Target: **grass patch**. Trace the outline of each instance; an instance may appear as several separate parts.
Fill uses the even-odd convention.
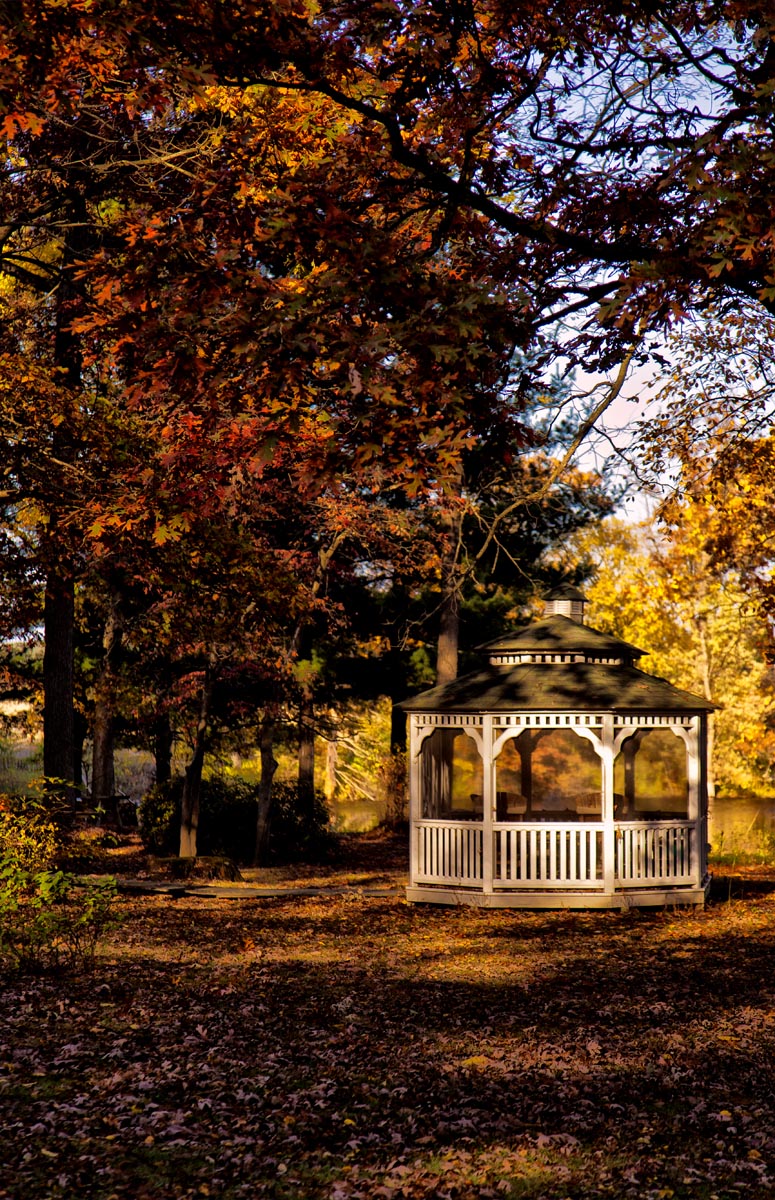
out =
[[[709,858],[710,866],[727,867],[748,866],[775,867],[775,831],[751,828],[746,831],[728,834],[721,833],[713,842]]]

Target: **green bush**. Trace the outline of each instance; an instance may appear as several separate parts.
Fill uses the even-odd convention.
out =
[[[272,788],[273,806],[269,845],[270,858],[274,861],[285,862],[298,861],[323,862],[329,859],[338,845],[338,838],[331,828],[329,811],[324,797],[319,792],[314,795],[311,821],[304,815],[299,802],[298,786],[294,783],[276,783]]]
[[[60,849],[60,829],[39,804],[22,805],[18,798],[3,796],[0,800],[0,857],[6,865],[12,865],[20,870],[31,872],[42,870],[52,866]]]
[[[98,882],[84,881],[55,867],[55,860],[61,849],[58,825],[52,821],[41,803],[2,797],[0,811],[0,957],[21,970],[88,966],[93,959],[99,941],[116,923],[113,907],[116,891],[115,879]]]
[[[406,761],[406,755],[402,752],[392,752],[384,758],[377,771],[377,794],[383,806],[384,815],[382,822],[387,828],[395,832],[403,831],[408,828],[408,779]]]
[[[84,881],[71,874],[56,870],[30,872],[0,861],[0,955],[18,969],[28,971],[88,967],[93,961],[99,942],[117,923],[113,905],[116,895],[116,880]]]
[[[198,851],[200,855],[223,855],[243,864],[252,861],[255,840],[258,793],[258,784],[221,776],[213,776],[202,781],[198,835]],[[329,856],[336,844],[336,838],[329,826],[329,815],[323,797],[316,795],[311,822],[301,815],[296,785],[279,783],[273,787],[273,809],[268,856],[272,862],[304,861],[321,861]],[[146,848],[160,855],[174,855],[178,852],[180,814],[183,780],[178,777],[169,784],[155,787],[144,797],[139,810],[140,832]]]
[[[182,793],[182,780],[176,779],[167,784],[158,784],[151,788],[141,800],[138,813],[139,831],[144,847],[152,853],[163,856],[177,854],[179,843],[180,801]]]

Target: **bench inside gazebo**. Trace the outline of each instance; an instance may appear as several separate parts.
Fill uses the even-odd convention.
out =
[[[643,650],[583,624],[584,596],[567,584],[549,596],[545,618],[481,648],[486,659],[482,669],[405,702],[410,724],[410,794],[411,862],[407,899],[418,902],[475,904],[487,907],[617,907],[704,903],[707,886],[707,721],[711,703],[636,668]]]

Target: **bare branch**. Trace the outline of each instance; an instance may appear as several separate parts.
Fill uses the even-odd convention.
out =
[[[496,514],[491,522],[484,542],[473,559],[474,564],[482,559],[496,538],[497,529],[510,516],[521,508],[544,499],[564,473],[580,446],[603,414],[619,396],[626,381],[635,351],[645,332],[645,319],[641,324],[636,338],[622,362],[615,378],[610,384],[602,398],[579,427],[566,451],[554,466],[540,486],[533,491],[521,496]]]

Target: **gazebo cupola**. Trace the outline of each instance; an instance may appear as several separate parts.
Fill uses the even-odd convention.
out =
[[[546,616],[562,615],[583,623],[586,599],[583,593],[577,588],[569,584],[561,584],[546,596],[544,614]]]
[[[583,624],[585,597],[576,589],[565,584],[549,595],[544,618],[479,647],[484,660],[480,669],[403,703],[410,717],[411,874],[407,897],[415,901],[521,907],[617,907],[632,905],[704,902],[706,881],[706,759],[708,702],[637,668],[644,650]]]

